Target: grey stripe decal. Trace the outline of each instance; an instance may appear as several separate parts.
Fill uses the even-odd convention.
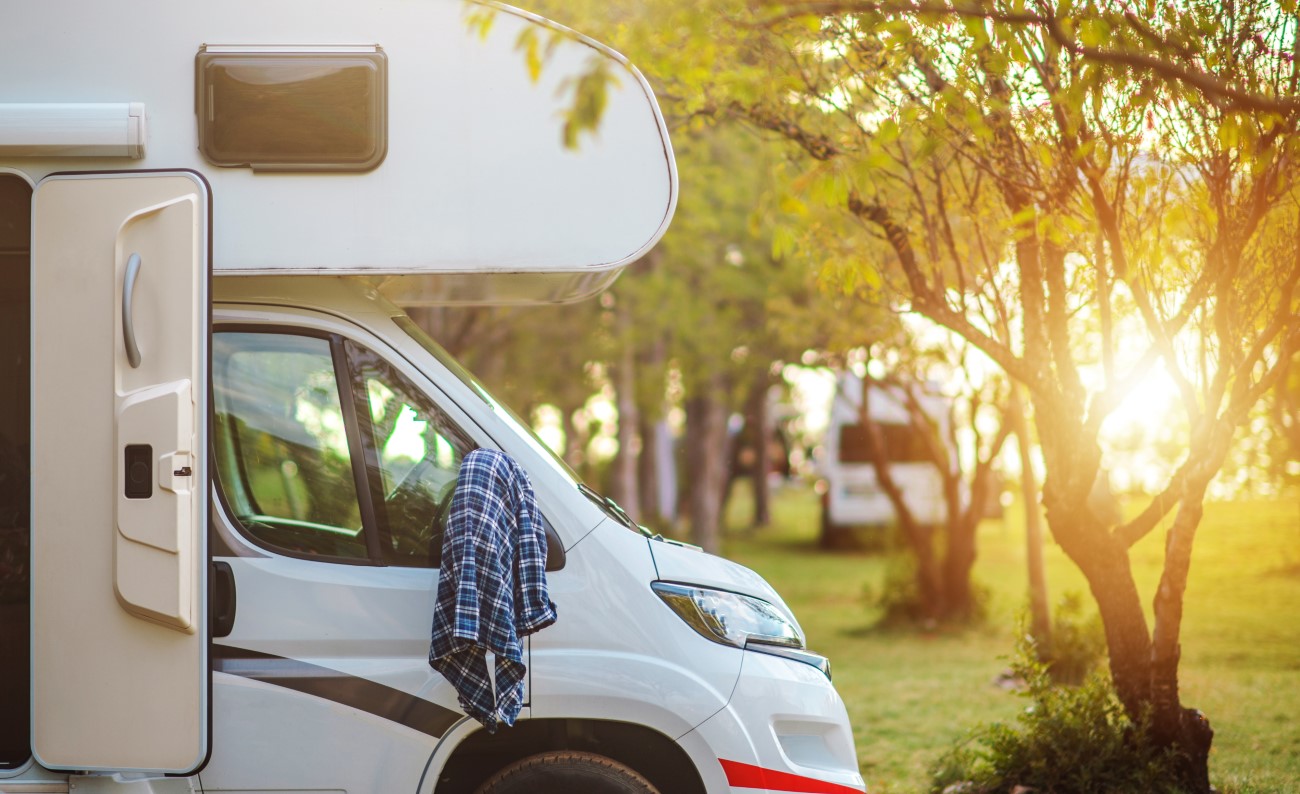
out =
[[[442,736],[464,715],[397,689],[335,670],[301,661],[227,645],[213,644],[212,649],[213,670],[275,685],[358,709],[437,738]]]

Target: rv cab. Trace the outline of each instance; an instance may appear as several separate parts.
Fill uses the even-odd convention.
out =
[[[503,5],[401,0],[380,5],[327,0],[235,1],[200,7],[150,0],[122,9],[80,0],[50,0],[11,8],[0,36],[0,102],[0,438],[0,794],[16,792],[589,792],[864,791],[845,710],[829,674],[780,596],[754,571],[644,531],[583,482],[403,311],[417,305],[564,303],[599,293],[657,242],[672,218],[678,186],[668,133],[647,81],[620,55],[555,23]],[[547,582],[559,619],[524,641],[524,704],[515,724],[492,732],[467,715],[453,686],[429,665],[430,635],[450,496],[463,458],[477,448],[503,451],[528,472],[545,535]],[[568,147],[560,130],[565,84],[594,67],[615,74],[600,134]],[[535,81],[515,47],[528,36],[544,38],[552,55]]]

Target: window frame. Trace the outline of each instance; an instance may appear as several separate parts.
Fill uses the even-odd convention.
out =
[[[339,346],[346,361],[356,423],[360,430],[363,464],[368,477],[373,514],[377,529],[378,545],[374,553],[377,565],[398,568],[438,568],[438,565],[406,565],[394,560],[388,550],[392,548],[392,530],[387,509],[386,493],[380,456],[380,443],[371,414],[371,407],[365,385],[365,375],[360,364],[348,355],[348,344],[372,352],[387,365],[402,387],[424,396],[429,403],[450,422],[456,425],[461,434],[478,448],[483,446],[444,406],[417,383],[389,358],[384,356],[372,345],[364,345],[359,341],[342,337]]]
[[[276,545],[260,538],[243,523],[227,498],[221,470],[216,459],[216,443],[212,445],[212,465],[214,488],[225,516],[242,539],[258,548],[284,557],[337,564],[375,567],[380,552],[373,510],[372,496],[366,477],[364,460],[359,459],[360,431],[355,413],[356,407],[346,370],[340,370],[340,364],[347,366],[342,344],[343,336],[339,333],[297,325],[281,325],[266,323],[246,323],[220,322],[213,325],[213,338],[222,333],[269,334],[310,338],[327,342],[348,443],[349,464],[356,493],[366,552],[365,557],[350,557],[303,553]],[[246,463],[236,435],[234,439],[236,462],[243,477],[247,480]],[[217,376],[214,371],[212,382],[213,394],[213,423],[218,409],[215,393]]]
[[[391,543],[391,535],[383,505],[382,474],[378,465],[378,444],[369,415],[368,396],[354,386],[362,374],[349,358],[345,341],[372,352],[412,389],[425,397],[477,447],[497,449],[497,445],[454,401],[434,384],[432,390],[423,383],[429,378],[404,357],[391,351],[382,340],[304,324],[300,314],[285,323],[224,319],[213,322],[213,336],[224,333],[270,334],[313,338],[328,342],[349,448],[350,465],[356,490],[366,549],[366,557],[344,557],[297,552],[265,541],[250,531],[232,508],[216,461],[217,444],[212,445],[213,486],[226,521],[240,538],[258,549],[278,556],[315,562],[379,568],[437,571],[439,566],[403,565],[393,562],[385,552],[383,543]],[[539,514],[549,537],[555,533],[538,506]],[[237,466],[246,473],[244,458],[236,447]],[[562,568],[564,556],[561,545],[556,561]],[[214,422],[217,405],[214,394],[212,418]],[[216,372],[211,383],[216,388]]]

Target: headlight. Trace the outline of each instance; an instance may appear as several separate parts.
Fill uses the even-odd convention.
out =
[[[804,637],[792,618],[775,606],[757,598],[724,591],[655,581],[651,587],[676,613],[701,635],[715,642],[742,648],[750,642],[800,649],[804,647]]]
[[[805,638],[791,615],[769,602],[753,597],[714,589],[662,582],[652,582],[652,588],[666,604],[700,635],[717,643],[777,656],[810,665],[820,670],[830,679],[829,659],[804,649]]]

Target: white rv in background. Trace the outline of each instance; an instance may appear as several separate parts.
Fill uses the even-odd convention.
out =
[[[0,563],[0,792],[381,792],[863,792],[845,707],[790,610],[761,576],[728,561],[649,536],[577,477],[413,322],[398,305],[563,303],[600,292],[662,236],[676,206],[677,176],[665,125],[645,80],[616,53],[545,20],[504,6],[447,0],[225,0],[221,3],[45,1],[7,4],[0,16]],[[516,726],[490,734],[463,713],[453,689],[427,663],[443,518],[461,458],[478,446],[506,451],[529,471],[547,531],[549,585],[560,619],[526,641],[526,702]],[[616,77],[600,132],[573,152],[560,143],[561,86],[602,59]],[[515,46],[522,36],[560,36],[536,85]],[[485,37],[465,14],[495,14]]]
[[[871,459],[867,427],[863,423],[863,379],[848,371],[839,375],[817,469],[822,482],[822,543],[827,546],[850,545],[856,540],[850,536],[854,527],[882,529],[896,521],[896,510],[880,484]],[[891,477],[900,490],[906,506],[919,523],[937,525],[947,520],[943,481],[923,436],[913,425],[905,395],[897,385],[880,385],[867,389],[867,414],[879,426]],[[948,399],[939,394],[923,390],[916,397],[922,411],[946,439],[950,421]]]

